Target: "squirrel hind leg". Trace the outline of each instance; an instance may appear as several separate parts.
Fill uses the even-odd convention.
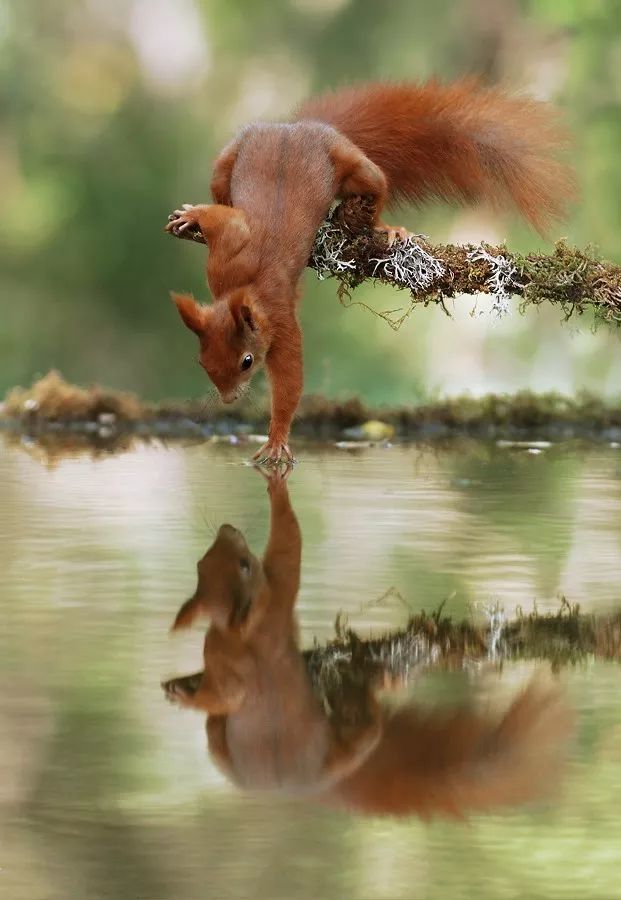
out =
[[[387,236],[389,247],[397,240],[406,241],[412,237],[412,233],[402,226],[390,226],[381,221],[380,216],[388,197],[388,182],[382,170],[354,145],[347,141],[343,141],[332,148],[330,155],[335,168],[335,176],[337,184],[337,196],[343,198],[350,196],[359,196],[371,198],[375,208],[375,231]]]
[[[331,740],[326,759],[325,770],[325,787],[332,783],[340,781],[358,769],[377,747],[381,739],[383,731],[381,708],[375,696],[368,697],[367,721],[351,729],[344,729],[332,722],[331,727]]]

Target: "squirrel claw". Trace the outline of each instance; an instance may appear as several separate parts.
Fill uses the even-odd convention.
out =
[[[166,697],[169,702],[176,704],[180,706],[185,706],[189,705],[191,694],[182,687],[179,679],[174,678],[161,684]]]
[[[189,204],[183,204],[181,208],[177,208],[169,215],[165,230],[177,236],[189,229],[197,226],[198,222],[198,217],[196,211],[197,206]]]
[[[294,468],[293,461],[288,460],[283,463],[282,461],[274,465],[268,466],[262,466],[259,461],[254,461],[254,467],[261,475],[268,484],[268,491],[278,488],[281,485],[285,484]]]
[[[288,445],[284,443],[269,441],[253,455],[253,460],[259,465],[277,466],[282,462],[289,464],[294,463],[294,457]]]
[[[400,241],[405,242],[413,237],[413,233],[409,231],[404,227],[400,226],[390,226],[380,222],[375,226],[374,230],[379,233],[387,235],[388,246],[391,247],[398,238]]]

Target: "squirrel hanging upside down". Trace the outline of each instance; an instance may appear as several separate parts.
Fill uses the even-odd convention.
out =
[[[562,141],[554,110],[544,102],[514,97],[466,79],[452,84],[373,84],[347,88],[305,102],[289,123],[250,124],[224,149],[215,162],[211,186],[214,204],[186,206],[174,212],[165,228],[177,234],[189,228],[199,228],[208,247],[207,278],[214,302],[209,306],[200,305],[189,295],[172,294],[181,318],[200,340],[199,360],[226,404],[238,398],[256,370],[265,364],[271,387],[271,418],[268,441],[254,457],[271,464],[292,457],[288,444],[290,426],[303,390],[302,338],[296,310],[300,294],[299,283],[318,229],[335,199],[357,195],[371,198],[375,209],[375,229],[386,234],[389,243],[410,237],[406,229],[385,224],[381,218],[385,204],[392,202],[419,203],[427,199],[504,206],[512,204],[541,233],[554,219],[561,219],[574,190],[569,168],[555,157]]]

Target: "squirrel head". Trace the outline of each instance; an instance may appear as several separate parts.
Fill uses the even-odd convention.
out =
[[[187,627],[199,616],[208,616],[214,625],[221,630],[241,632],[247,624],[253,605],[264,583],[263,567],[259,559],[251,553],[242,533],[227,523],[220,527],[216,539],[197,565],[198,581],[195,593],[180,609],[171,630]]]
[[[255,372],[262,366],[268,346],[263,319],[258,310],[251,288],[239,288],[217,303],[210,306],[200,305],[191,295],[171,294],[172,298],[185,325],[198,336],[200,344],[199,363],[205,370],[217,389],[223,402],[230,403],[238,399]]]

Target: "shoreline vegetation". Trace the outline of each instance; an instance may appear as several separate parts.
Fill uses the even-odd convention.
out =
[[[344,450],[392,441],[440,441],[463,438],[512,443],[542,441],[553,442],[576,439],[621,444],[621,401],[614,405],[585,394],[572,399],[555,394],[518,393],[513,395],[490,395],[479,398],[464,396],[408,407],[371,409],[355,398],[336,402],[317,395],[303,398],[292,432],[299,439],[329,442]],[[58,372],[51,371],[28,388],[17,387],[9,390],[0,406],[0,429],[9,440],[29,441],[56,452],[90,448],[107,452],[121,451],[137,440],[208,440],[235,443],[256,442],[265,432],[269,417],[269,402],[243,400],[233,408],[200,400],[144,404],[135,394],[93,386],[84,388],[66,382]]]

